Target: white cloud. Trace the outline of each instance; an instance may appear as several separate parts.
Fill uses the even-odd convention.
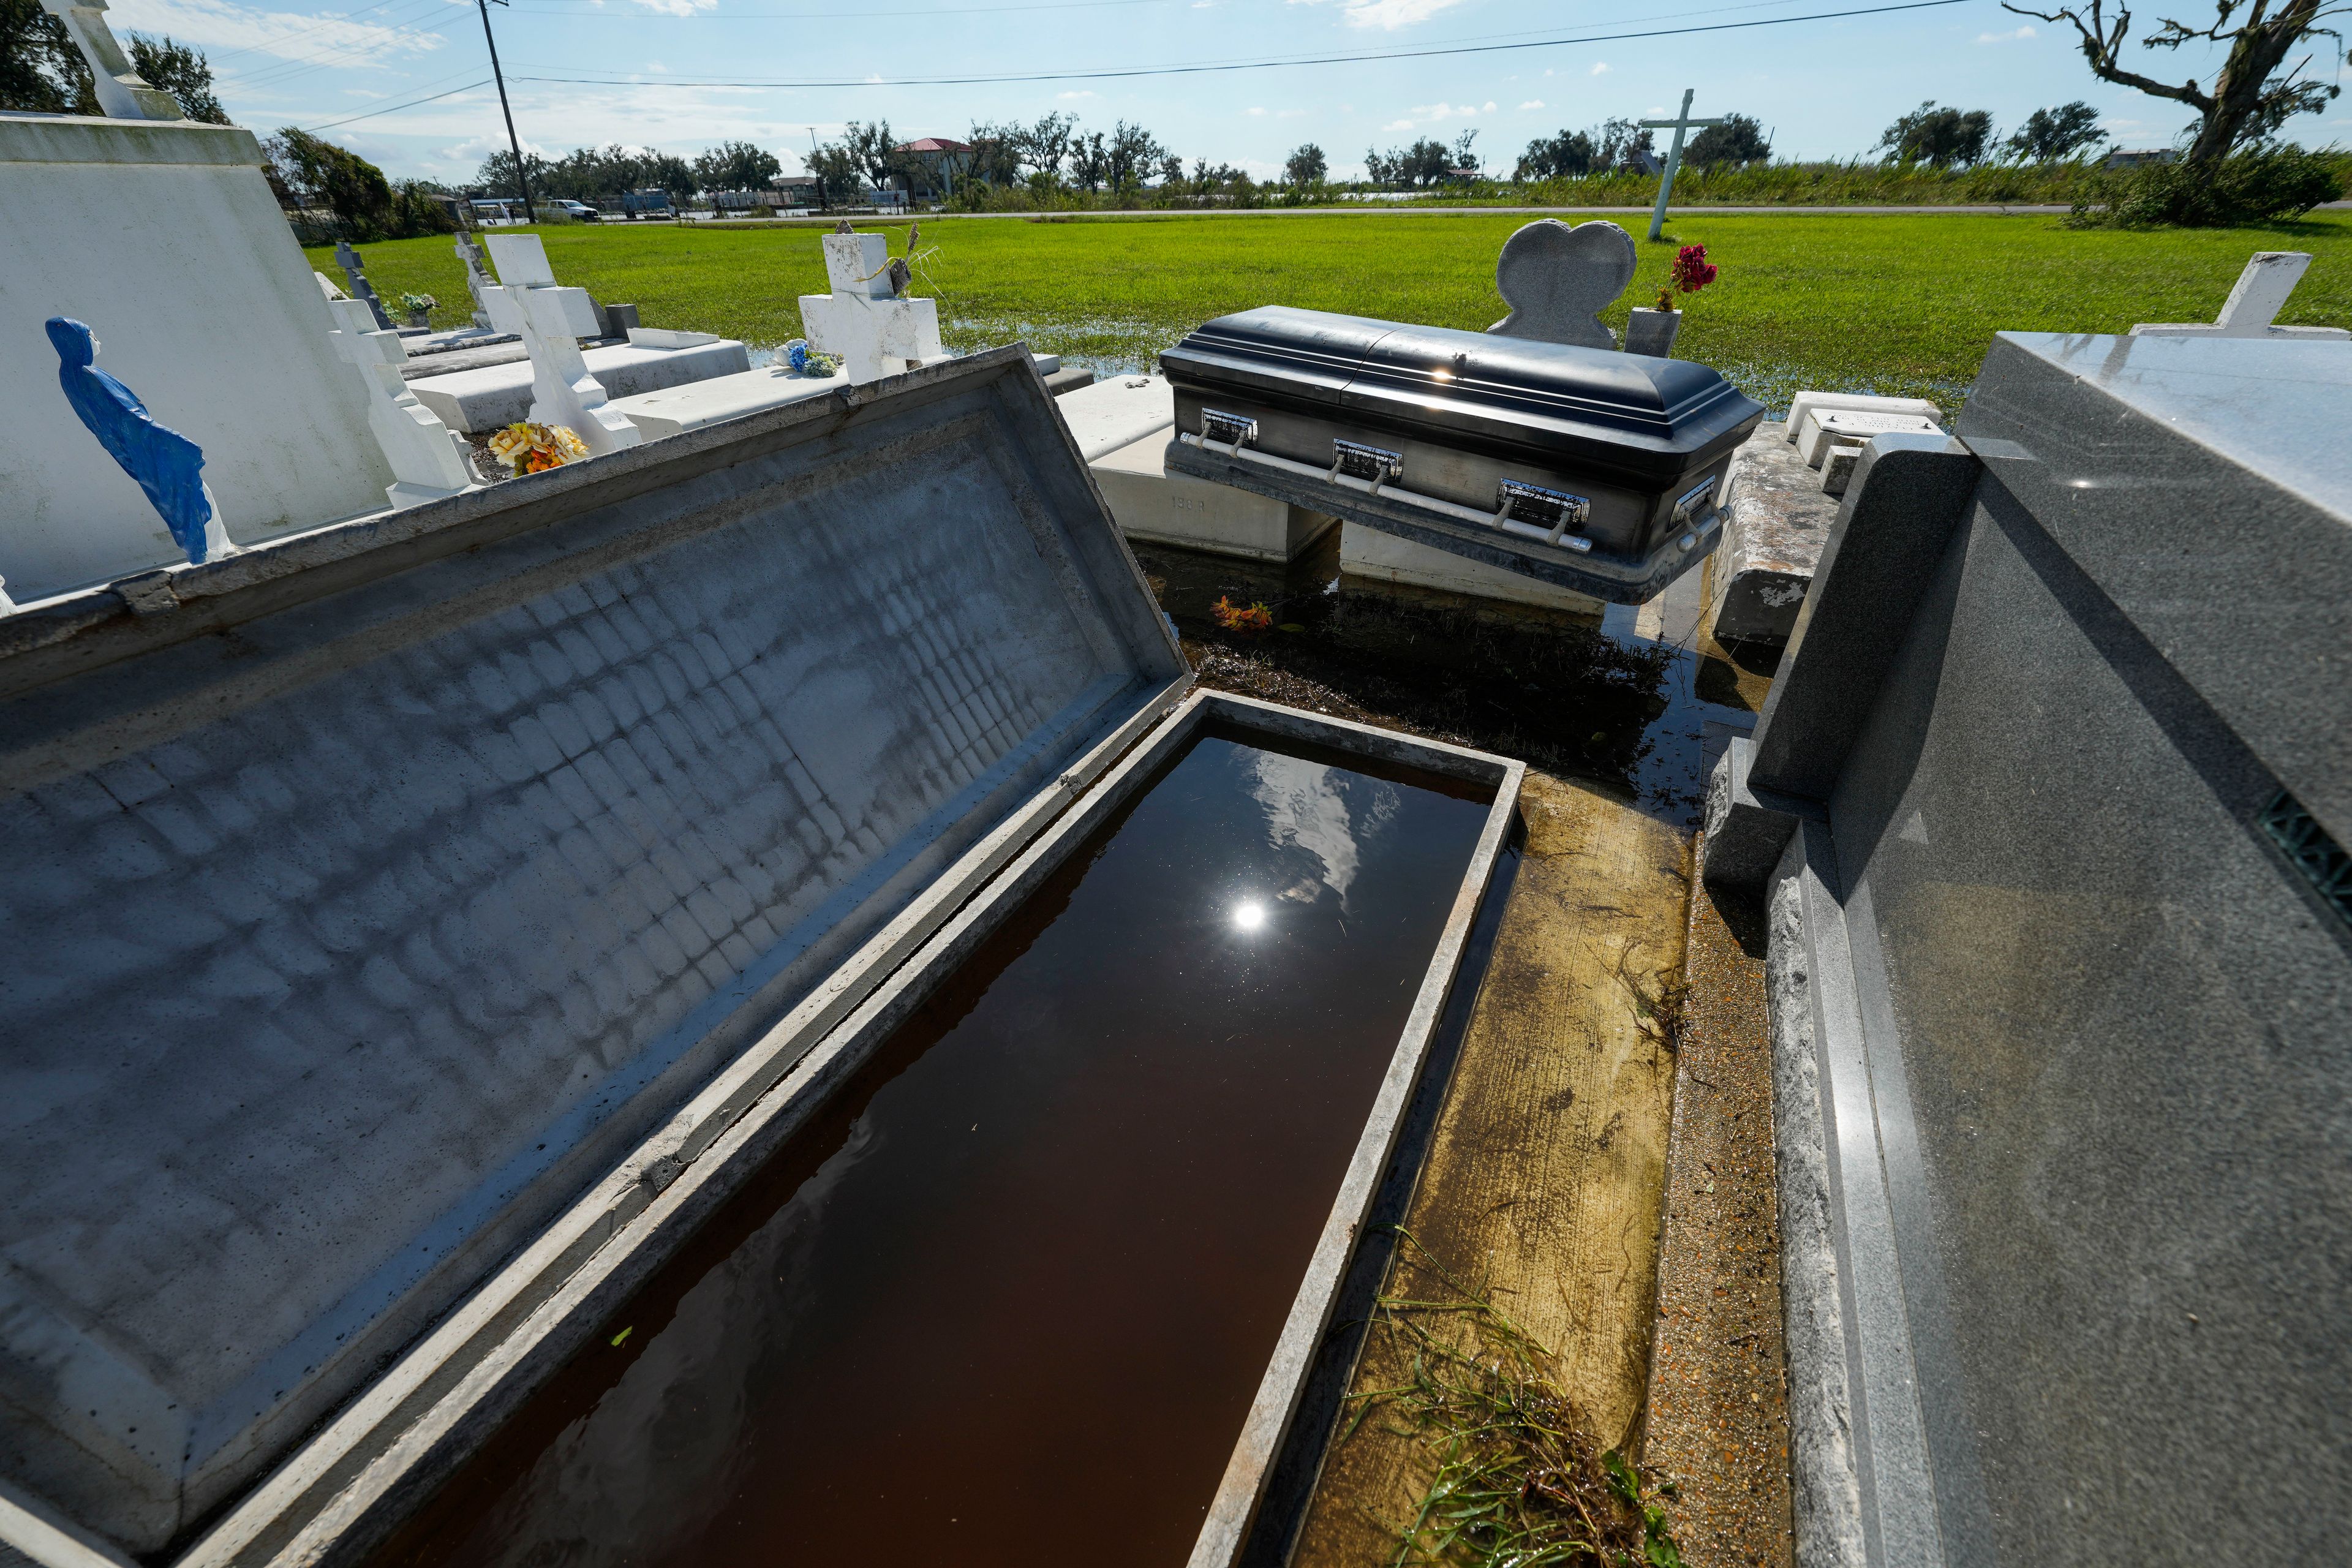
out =
[[[1057,99],[1063,100],[1072,100],[1097,98],[1098,94],[1091,89],[1065,90],[1057,94]]]
[[[2037,36],[2036,31],[2029,25],[2022,25],[2005,32],[1986,32],[1979,35],[1975,41],[1979,45],[1993,44],[2033,38]]]
[[[173,37],[221,51],[252,50],[268,56],[356,68],[383,68],[394,57],[436,51],[446,42],[440,35],[418,28],[394,27],[351,21],[338,16],[265,11],[224,0],[123,0],[111,7],[107,17],[118,34],[130,30],[171,34]],[[234,68],[221,70],[224,79],[236,76]]]
[[[1522,101],[1517,107],[1520,111],[1542,109],[1546,107],[1544,100],[1538,99]]]
[[[1394,30],[1420,23],[1462,4],[1465,0],[1347,0],[1343,16],[1349,25],[1356,27]]]
[[[1494,100],[1487,100],[1483,104],[1480,112],[1492,113],[1496,110],[1497,105]]]
[[[1411,131],[1416,128],[1416,122],[1410,119],[1400,119],[1384,124],[1381,129],[1385,131]]]
[[[1596,61],[1590,68],[1589,75],[1597,77],[1609,73],[1612,68],[1606,61]]]
[[[1243,111],[1247,115],[1253,117],[1265,117],[1269,112],[1266,109],[1261,106],[1253,106]]]

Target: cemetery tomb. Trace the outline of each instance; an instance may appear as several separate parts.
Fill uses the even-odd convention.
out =
[[[1262,494],[1615,603],[1641,604],[1706,557],[1718,541],[1722,482],[1733,452],[1765,412],[1713,370],[1686,362],[1276,307],[1222,318],[1188,335],[1160,359],[1176,394],[1177,416],[1168,468]]]
[[[587,371],[613,399],[661,390],[714,377],[739,374],[751,369],[748,347],[731,339],[681,348],[653,347],[632,342],[593,346],[577,351]],[[409,390],[451,429],[482,435],[527,417],[533,399],[534,372],[529,358],[409,378]]]
[[[58,390],[59,359],[42,325],[58,315],[88,323],[102,345],[96,363],[131,386],[158,423],[184,436],[205,453],[203,473],[229,540],[241,547],[384,508],[395,474],[370,429],[368,388],[337,353],[337,322],[263,175],[260,147],[249,131],[196,122],[0,113],[0,165],[8,171],[5,220],[0,220],[0,377],[10,425],[0,447],[0,489],[8,515],[0,541],[0,574],[19,604],[187,561],[153,506],[85,427]],[[102,12],[84,7],[77,25],[105,31]]]
[[[1227,1331],[1157,1348],[1195,1405],[1133,1458],[1182,1468],[1187,1500],[1148,1528],[1239,1542],[1281,1436],[1513,810],[1517,764],[1232,698],[1192,698],[1179,650],[1017,347],[266,545],[174,574],[158,615],[110,586],[23,608],[0,625],[0,837],[15,872],[1,917],[16,1031],[0,1091],[16,1108],[0,1415],[0,1479],[40,1510],[123,1552],[195,1563],[357,1560],[482,1446],[494,1470],[545,1407],[582,1387],[562,1367],[618,1336],[667,1366],[767,1346],[760,1432],[786,1433],[809,1332],[893,1325],[938,1304],[903,1272],[971,1270],[990,1215],[995,1252],[1095,1295],[1103,1336],[1140,1300],[1194,1326],[1223,1320],[1167,1285],[1194,1271],[1248,1310]],[[814,1316],[748,1340],[707,1316],[606,1324],[636,1294],[672,1289],[666,1259],[754,1259],[864,1156],[871,1118],[987,1103],[938,1162],[879,1163],[852,1203],[981,1204],[888,1254],[816,1238]],[[1008,1363],[1037,1373],[1149,1357],[1041,1317]],[[673,1522],[698,1519],[715,1481],[681,1451],[660,1457]],[[1216,1140],[1258,1162],[1249,1185],[1181,1194]],[[1087,1007],[1022,1005],[1030,986],[1086,989]],[[1234,1071],[1185,1078],[1207,1052]]]
[[[2330,1562],[2352,1527],[2352,1453],[2339,1438],[2352,1392],[2345,1109],[2352,1082],[2352,747],[2344,695],[2345,605],[2352,601],[2352,356],[2339,343],[2263,337],[2000,333],[1958,422],[1957,437],[1879,434],[1865,446],[1753,738],[1735,739],[1713,775],[1704,852],[1707,883],[1766,899],[1797,1552],[1800,1563],[2122,1563],[2214,1555],[2230,1562]]]
[[[721,1563],[847,1560],[869,1553],[881,1519],[893,1560],[971,1563],[1181,1563],[1191,1557],[1256,1404],[1288,1397],[1267,1366],[1290,1323],[1318,1325],[1327,1279],[1300,1291],[1378,1101],[1420,1042],[1412,1016],[1482,839],[1498,823],[1492,786],[1397,770],[1386,760],[1227,723],[1202,727],[1135,777],[1134,792],[964,958],[873,1040],[742,1189],[632,1297],[601,1311],[582,1349],[372,1561],[377,1564]],[[1207,702],[1248,724],[1246,704]]]

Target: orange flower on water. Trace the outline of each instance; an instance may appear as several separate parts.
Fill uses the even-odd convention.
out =
[[[1222,628],[1231,631],[1255,634],[1270,628],[1273,623],[1273,616],[1269,607],[1260,601],[1244,607],[1233,605],[1227,596],[1222,596],[1212,607],[1212,616]]]

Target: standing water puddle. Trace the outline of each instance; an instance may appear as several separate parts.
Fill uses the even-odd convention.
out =
[[[1343,755],[1207,731],[1082,847],[377,1556],[378,1564],[660,1564],[1183,1563],[1223,1474],[1464,878],[1489,807],[1468,788]]]

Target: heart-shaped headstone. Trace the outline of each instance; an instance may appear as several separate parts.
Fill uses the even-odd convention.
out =
[[[1615,348],[1612,331],[1598,321],[1598,313],[1622,295],[1636,271],[1636,250],[1629,233],[1612,222],[1591,221],[1573,226],[1552,218],[1523,226],[1506,241],[1497,261],[1497,286],[1511,310],[1509,315],[1488,329],[1491,333],[1587,347]]]

